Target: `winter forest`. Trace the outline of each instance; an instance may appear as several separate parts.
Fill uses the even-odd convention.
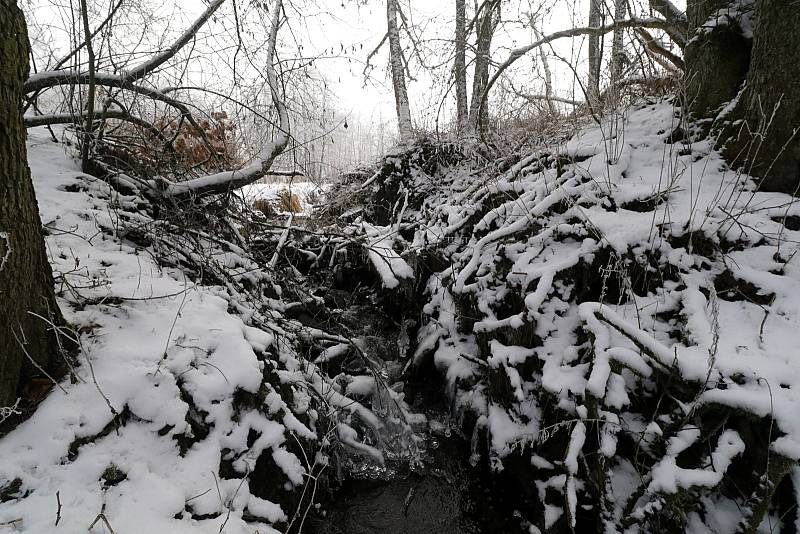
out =
[[[799,0],[0,0],[0,533],[455,534],[799,533],[800,529],[800,256],[800,10]]]

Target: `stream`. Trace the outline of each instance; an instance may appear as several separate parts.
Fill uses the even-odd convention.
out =
[[[425,380],[405,380],[405,392],[410,406],[426,416],[427,422],[423,428],[414,432],[418,449],[415,456],[388,460],[385,466],[379,467],[368,461],[352,463],[337,488],[323,505],[312,526],[315,534],[467,534],[528,532],[515,508],[521,506],[520,493],[514,491],[517,482],[501,474],[491,473],[484,453],[475,449],[481,441],[474,442],[460,432],[458,421],[451,420],[443,389],[434,370],[429,368]],[[396,440],[407,443],[407,436],[399,435]]]
[[[378,433],[359,427],[365,443],[380,451],[385,459],[383,466],[376,463],[375,458],[346,448],[334,461],[328,485],[302,531],[317,534],[401,534],[410,533],[467,534],[528,532],[528,525],[516,510],[525,508],[523,494],[530,492],[513,473],[490,471],[486,439],[482,432],[472,436],[472,425],[453,418],[443,379],[432,362],[405,370],[418,325],[420,290],[390,294],[367,282],[374,276],[365,264],[355,261],[344,270],[318,281],[316,295],[323,297],[329,314],[297,316],[303,323],[319,327],[330,326],[316,321],[318,316],[327,316],[361,348],[357,351],[320,365],[320,369],[345,389],[350,381],[366,384],[372,375],[371,393],[365,394],[368,387],[358,387],[362,395],[356,397],[384,423]]]

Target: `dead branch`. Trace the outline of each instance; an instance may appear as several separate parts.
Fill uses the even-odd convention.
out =
[[[649,32],[641,27],[634,30],[650,56],[661,65],[671,69],[677,68],[682,70],[686,69],[683,59],[666,48]],[[662,59],[666,59],[670,65],[664,65]]]
[[[670,23],[670,27],[663,29],[677,45],[684,48],[688,40],[688,23],[685,13],[679,9],[669,0],[649,0],[649,5],[650,9],[659,13]]]
[[[281,20],[282,0],[278,0],[275,4],[272,11],[272,17],[267,50],[267,79],[273,103],[279,117],[278,132],[273,142],[266,145],[253,163],[241,169],[217,173],[199,177],[183,182],[172,182],[165,180],[163,194],[170,197],[178,197],[187,195],[200,196],[222,193],[233,190],[254,182],[267,174],[274,160],[285,148],[289,140],[289,120],[286,106],[281,96],[274,64],[277,35]],[[161,96],[166,96],[159,92]]]

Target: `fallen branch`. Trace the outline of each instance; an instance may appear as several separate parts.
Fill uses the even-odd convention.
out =
[[[278,132],[273,142],[266,145],[253,163],[241,169],[217,173],[199,177],[183,182],[174,182],[164,181],[166,186],[163,191],[164,196],[177,197],[188,195],[199,196],[222,193],[236,189],[254,182],[263,177],[268,173],[272,164],[277,156],[282,153],[289,141],[289,120],[286,106],[279,93],[278,80],[273,63],[275,52],[278,30],[281,20],[282,0],[278,0],[275,4],[272,11],[272,19],[268,41],[266,74],[271,96],[279,118]]]

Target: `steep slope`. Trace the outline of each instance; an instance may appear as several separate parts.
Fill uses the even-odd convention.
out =
[[[231,210],[221,205],[184,206],[168,212],[136,194],[133,181],[125,195],[96,178],[80,173],[62,145],[51,142],[45,133],[32,130],[29,141],[30,162],[56,280],[59,303],[72,327],[61,332],[81,345],[69,376],[48,393],[46,377],[30,384],[19,406],[36,410],[30,418],[0,441],[0,523],[24,532],[76,531],[113,529],[117,532],[222,532],[271,532],[300,529],[317,484],[315,477],[328,465],[322,442],[336,422],[366,408],[330,391],[327,381],[309,364],[301,364],[297,326],[282,315],[287,305],[279,299],[281,281],[244,249],[245,243],[227,217]],[[348,407],[333,415],[330,408],[336,401]]]
[[[800,374],[793,348],[800,346],[800,268],[797,263],[799,209],[792,196],[757,192],[753,180],[729,169],[707,138],[696,138],[670,101],[646,101],[582,130],[566,142],[492,162],[482,162],[459,146],[427,143],[388,157],[379,171],[362,186],[343,186],[339,196],[360,195],[364,204],[350,228],[371,227],[392,237],[392,254],[383,254],[387,270],[403,261],[427,280],[426,303],[411,361],[420,373],[440,372],[464,431],[473,433],[475,459],[512,472],[527,503],[521,512],[531,531],[632,531],[747,532],[795,523],[800,430],[797,408]],[[392,288],[397,277],[384,276],[385,287]]]

